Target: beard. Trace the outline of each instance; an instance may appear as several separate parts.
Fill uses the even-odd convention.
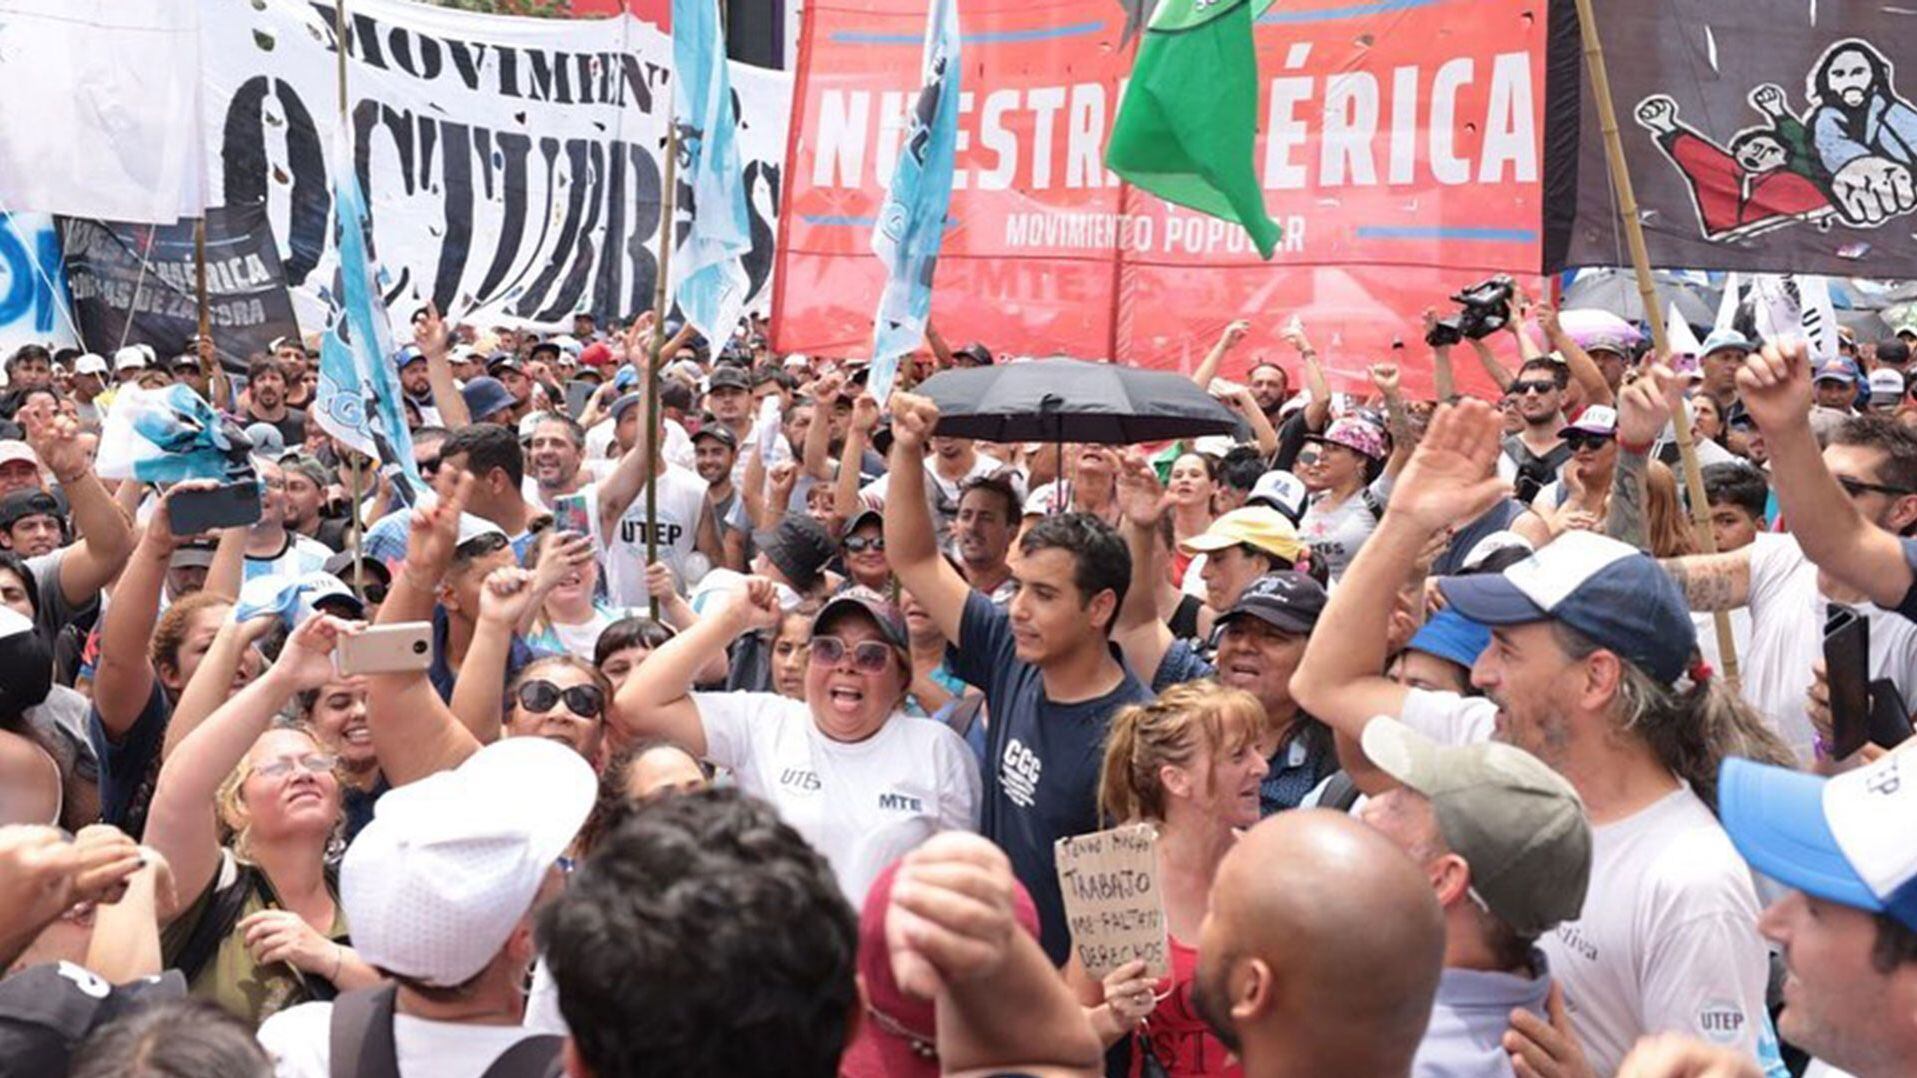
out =
[[[1232,966],[1233,956],[1224,956],[1214,965],[1200,964],[1193,979],[1191,998],[1193,1009],[1217,1039],[1235,1056],[1241,1055],[1241,1043],[1236,1029],[1231,1020],[1230,1005],[1224,983],[1225,973]]]

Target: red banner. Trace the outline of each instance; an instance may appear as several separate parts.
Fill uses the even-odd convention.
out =
[[[1056,0],[961,10],[964,35],[960,132],[950,226],[937,272],[933,322],[952,344],[976,339],[1013,354],[1107,357],[1147,366],[1176,368],[1196,363],[1229,320],[1249,318],[1254,332],[1224,372],[1237,377],[1259,355],[1290,360],[1277,337],[1290,314],[1299,314],[1339,381],[1349,382],[1400,337],[1421,357],[1418,311],[1493,273],[1534,274],[1540,263],[1547,4],[1534,0],[1282,0],[1259,16],[1256,32],[1262,87],[1257,165],[1269,209],[1285,236],[1272,262],[1260,262],[1242,230],[1121,184],[1102,168],[1103,147],[1136,46],[1121,44],[1126,12],[1111,0]],[[908,0],[827,0],[808,5],[780,224],[772,335],[778,349],[846,356],[866,354],[883,272],[868,246],[917,76],[925,10]],[[1412,388],[1429,388],[1428,365],[1418,360],[1406,376]],[[1458,371],[1467,385],[1482,383],[1468,359]]]

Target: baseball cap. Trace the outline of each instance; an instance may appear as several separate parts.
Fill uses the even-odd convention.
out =
[[[581,365],[587,367],[596,367],[613,365],[614,359],[611,348],[603,342],[595,342],[582,349],[578,357]]]
[[[860,527],[869,522],[877,522],[882,525],[883,515],[880,511],[865,505],[852,515],[845,523],[840,533],[841,537],[850,536]]]
[[[512,407],[517,403],[511,392],[495,378],[488,376],[479,376],[468,381],[460,390],[463,399],[473,422],[481,422],[495,413]]]
[[[243,622],[264,614],[277,614],[289,628],[296,626],[314,613],[320,602],[340,603],[346,616],[357,617],[364,615],[364,605],[339,578],[323,570],[297,576],[277,575],[259,576],[245,582],[240,589],[239,599],[232,612],[234,622]]]
[[[44,515],[59,518],[63,516],[59,502],[50,494],[38,489],[24,489],[11,492],[0,498],[0,529],[9,529],[18,522],[32,516]]]
[[[1917,322],[1906,322],[1897,326],[1893,331],[1895,336],[1902,338],[1908,335],[1913,338],[1917,338]]]
[[[1306,440],[1342,446],[1353,450],[1373,460],[1382,459],[1388,454],[1383,430],[1375,424],[1363,419],[1348,416],[1334,421],[1322,435],[1307,435]]]
[[[1738,851],[1755,871],[1818,898],[1874,913],[1885,913],[1911,929],[1917,929],[1917,833],[1909,825],[1917,815],[1917,774],[1902,773],[1917,767],[1917,754],[1897,750],[1866,766],[1828,778],[1735,758],[1726,759],[1719,770],[1718,799],[1720,819]]]
[[[100,375],[108,373],[109,369],[107,362],[102,356],[94,353],[86,353],[76,358],[73,369],[76,374],[91,374]]]
[[[1559,621],[1666,684],[1674,683],[1686,668],[1697,640],[1689,608],[1674,582],[1655,560],[1626,543],[1587,531],[1572,530],[1502,573],[1443,578],[1438,585],[1450,606],[1463,616],[1492,628],[1551,620]]]
[[[631,392],[619,396],[611,405],[610,414],[615,423],[623,419],[625,413],[640,404],[643,398],[641,393]]]
[[[523,370],[523,366],[515,354],[507,352],[501,352],[490,357],[487,364],[487,369],[489,374],[506,369],[517,371]],[[536,352],[546,345],[535,345],[532,350]]]
[[[139,345],[131,345],[118,349],[114,354],[113,367],[115,371],[135,369],[143,369],[150,364],[146,353]]]
[[[1854,384],[1856,380],[1856,375],[1850,364],[1846,361],[1838,360],[1816,367],[1813,373],[1813,381],[1835,381],[1847,384]]]
[[[709,438],[718,442],[730,449],[737,449],[737,436],[722,423],[713,422],[704,424],[692,435],[690,440],[695,443],[703,438]]]
[[[1612,407],[1600,405],[1589,405],[1581,412],[1577,419],[1560,428],[1557,435],[1562,438],[1574,432],[1605,437],[1614,437],[1616,433],[1617,413]]]
[[[963,359],[980,366],[993,365],[995,361],[994,356],[990,349],[982,343],[974,342],[953,350],[952,354],[955,361]]]
[[[283,433],[274,425],[263,422],[254,422],[247,426],[244,433],[251,444],[254,452],[270,459],[277,458],[286,451]]]
[[[1205,532],[1181,542],[1178,549],[1187,554],[1208,553],[1244,544],[1248,544],[1293,564],[1304,554],[1306,547],[1290,520],[1277,510],[1261,506],[1247,506],[1227,513],[1217,518]]]
[[[1527,555],[1534,553],[1536,548],[1530,540],[1519,533],[1508,530],[1499,530],[1486,535],[1473,544],[1459,564],[1460,571],[1468,573],[1479,571],[1493,555],[1506,550],[1521,550]]]
[[[1470,669],[1491,641],[1491,634],[1488,628],[1467,618],[1453,610],[1446,608],[1436,612],[1417,631],[1406,646],[1406,650],[1419,651]]]
[[[788,515],[776,527],[755,533],[754,542],[767,559],[786,576],[792,587],[804,591],[816,582],[822,569],[837,552],[837,546],[821,524],[809,517]]]
[[[1308,492],[1302,481],[1290,471],[1274,470],[1260,476],[1246,500],[1247,506],[1263,506],[1277,510],[1295,525],[1302,517],[1306,504]]]
[[[212,564],[217,546],[211,542],[182,543],[176,547],[169,560],[169,568],[197,567],[208,568]]]
[[[824,605],[813,620],[813,633],[818,634],[837,619],[850,613],[861,612],[871,619],[887,642],[900,649],[909,648],[907,632],[903,616],[897,605],[878,592],[862,586],[853,586],[841,590]]]
[[[15,439],[0,439],[0,465],[21,461],[32,463],[37,469],[40,464],[36,454],[26,442]]]
[[[1728,329],[1713,332],[1707,336],[1700,347],[1699,356],[1707,355],[1720,350],[1730,349],[1747,353],[1754,350],[1754,344],[1741,333]]]
[[[1312,631],[1327,602],[1327,593],[1317,581],[1306,574],[1293,571],[1281,571],[1262,575],[1246,585],[1237,601],[1217,620],[1220,625],[1245,616],[1254,617],[1284,632],[1308,634]]]
[[[323,565],[324,572],[349,585],[352,581],[355,563],[362,567],[366,582],[387,585],[391,584],[391,572],[380,559],[370,554],[362,554],[356,561],[352,552],[348,550],[332,555]]]
[[[471,541],[491,536],[497,536],[502,539],[510,539],[506,532],[497,524],[483,517],[470,513],[462,512],[459,519],[456,547],[463,546]]]
[[[1592,835],[1580,800],[1568,781],[1526,751],[1498,741],[1445,747],[1393,718],[1377,717],[1366,724],[1360,741],[1366,756],[1382,770],[1430,801],[1445,844],[1471,864],[1471,889],[1490,911],[1522,936],[1535,937],[1580,915],[1588,886],[1592,856]]]
[[[749,373],[742,368],[734,365],[720,364],[713,369],[707,380],[707,392],[725,388],[751,389]]]
[[[1868,382],[1871,402],[1875,404],[1894,403],[1902,398],[1905,388],[1905,379],[1900,372],[1886,367],[1871,371]]]
[[[374,817],[349,846],[340,871],[340,896],[360,958],[389,973],[437,986],[459,985],[474,976],[498,953],[531,906],[547,876],[588,817],[598,789],[592,769],[574,750],[543,738],[514,736],[483,747],[459,766],[389,791],[377,801]],[[504,789],[522,796],[500,797]]]
[[[1628,338],[1616,333],[1601,333],[1594,336],[1581,346],[1587,354],[1600,351],[1607,351],[1622,357],[1630,355],[1634,343]]]
[[[416,346],[408,345],[399,349],[395,356],[396,367],[403,369],[415,362],[425,361],[427,357],[423,351]]]

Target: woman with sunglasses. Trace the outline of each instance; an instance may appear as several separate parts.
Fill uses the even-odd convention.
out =
[[[343,850],[341,791],[336,758],[308,728],[274,721],[294,696],[337,679],[331,653],[352,626],[330,616],[316,615],[295,628],[274,664],[195,727],[164,760],[148,815],[145,840],[171,864],[181,905],[162,934],[166,965],[181,969],[193,991],[253,1024],[292,1004],[323,997],[327,986],[340,991],[373,985],[381,978],[342,942],[348,935],[329,863]],[[222,827],[232,836],[222,847]]]
[[[1596,530],[1603,528],[1618,454],[1616,442],[1617,416],[1613,407],[1593,405],[1580,414],[1577,420],[1559,430],[1559,436],[1572,455],[1561,471],[1559,479],[1543,487],[1531,504],[1545,519],[1554,537],[1570,529]]]
[[[524,668],[509,689],[507,714],[503,732],[506,737],[539,736],[565,744],[596,766],[600,761],[606,703],[611,694],[611,683],[596,668],[571,656],[550,656],[536,660]]]
[[[793,827],[828,858],[848,899],[857,904],[883,867],[939,830],[976,828],[981,790],[976,760],[959,736],[940,722],[906,716],[901,709],[912,674],[906,632],[897,609],[877,594],[857,587],[841,593],[823,606],[813,624],[803,703],[770,693],[704,693],[692,691],[696,671],[742,633],[773,628],[783,616],[772,581],[753,576],[719,607],[657,650],[620,690],[611,718],[625,738],[662,737],[679,743],[709,762],[730,769],[742,791],[769,800]]]
[[[890,590],[891,574],[882,533],[882,517],[876,510],[866,509],[855,515],[848,525],[840,544],[841,560],[850,583],[882,593]]]

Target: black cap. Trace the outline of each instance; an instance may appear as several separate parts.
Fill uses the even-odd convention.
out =
[[[817,582],[824,567],[837,552],[837,547],[824,527],[810,517],[788,515],[775,528],[761,531],[754,535],[755,543],[768,560],[782,572],[794,588],[802,591],[810,588]]]
[[[1240,616],[1253,616],[1282,631],[1293,633],[1311,633],[1326,605],[1327,594],[1314,578],[1294,570],[1264,574],[1246,586],[1237,601],[1218,621],[1220,625]]]
[[[851,610],[858,610],[869,616],[887,642],[900,649],[910,649],[904,618],[898,606],[876,591],[862,586],[851,586],[842,590],[830,599],[815,617],[813,623],[813,633],[818,633],[833,620]]]
[[[862,508],[846,521],[842,532],[842,536],[849,536],[861,526],[869,521],[883,523],[882,513],[878,510],[868,506]]]
[[[530,356],[535,356],[543,352],[549,352],[555,356],[561,355],[563,350],[556,342],[549,340],[536,343],[527,351]]]
[[[1901,366],[1910,362],[1911,354],[1909,345],[1900,338],[1894,337],[1877,343],[1874,354],[1879,363]]]
[[[517,357],[511,353],[502,352],[494,354],[488,361],[487,370],[489,374],[502,369],[510,368],[514,370],[523,370],[523,366]],[[537,351],[539,346],[535,346],[534,351]]]
[[[351,551],[342,551],[331,556],[324,564],[324,571],[353,586],[352,574],[355,560]],[[377,558],[370,554],[363,554],[358,560],[364,571],[367,579],[372,579],[384,584],[391,584],[391,571]]]
[[[698,430],[692,435],[690,440],[695,443],[703,438],[708,438],[719,442],[730,449],[736,450],[738,446],[736,435],[722,423],[716,422],[702,424]]]
[[[953,351],[954,360],[965,358],[978,365],[991,365],[995,362],[993,354],[984,343],[974,342]]]
[[[40,515],[52,516],[58,519],[63,515],[59,503],[51,494],[35,489],[13,491],[0,498],[0,529],[9,529],[24,518]]]
[[[748,372],[741,367],[729,364],[722,364],[714,367],[708,378],[708,392],[727,387],[750,390],[751,386]]]

